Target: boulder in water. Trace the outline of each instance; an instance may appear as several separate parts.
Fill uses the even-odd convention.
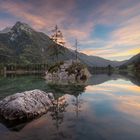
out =
[[[36,89],[35,90],[27,91],[21,93],[17,93],[13,95],[7,97],[0,101],[0,116],[5,119],[8,120],[17,120],[28,119],[32,119],[45,113],[46,113],[52,104],[52,102],[54,99],[52,93],[46,93],[40,90]]]

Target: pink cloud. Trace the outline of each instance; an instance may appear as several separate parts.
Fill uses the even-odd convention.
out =
[[[128,51],[133,45],[133,49],[137,49],[140,44],[139,38],[140,38],[140,27],[138,23],[140,22],[140,14],[139,10],[140,6],[140,3],[136,4],[131,2],[131,0],[126,0],[119,2],[111,1],[103,3],[94,9],[90,13],[87,17],[86,21],[83,22],[79,21],[79,17],[70,14],[77,8],[76,0],[66,0],[60,3],[60,0],[45,1],[37,1],[30,3],[30,1],[24,2],[13,0],[6,0],[0,3],[0,11],[4,11],[9,14],[13,16],[15,19],[20,20],[26,22],[36,29],[40,31],[46,32],[48,35],[48,31],[52,30],[56,23],[61,28],[66,40],[69,47],[71,47],[69,40],[77,38],[86,47],[82,51],[88,54],[93,55],[97,55],[109,58],[111,58],[115,52],[115,54],[121,51],[122,55],[126,56],[126,46],[128,45]],[[94,37],[90,35],[94,33],[94,29],[97,24],[108,25],[108,26],[113,25],[118,26],[115,30],[111,32],[108,40],[103,40],[96,38],[92,38]],[[2,20],[4,21],[0,21],[0,27],[11,25],[13,21],[6,19]],[[93,49],[94,45],[99,46],[97,45],[102,45],[101,49],[99,48]],[[87,48],[88,45],[93,46],[92,49]],[[125,3],[132,3],[132,5],[128,5]],[[127,56],[130,56],[130,52]],[[118,56],[114,57],[117,58]]]
[[[73,0],[71,1],[66,1],[68,2],[64,4],[66,4],[64,8],[63,6],[63,10],[59,8],[58,7],[55,11],[53,5],[55,2],[59,2],[57,0],[47,3],[43,3],[45,4],[39,7],[39,5],[37,8],[32,5],[33,4],[23,2],[19,2],[7,0],[2,2],[1,3],[0,8],[8,13],[9,13],[14,16],[26,21],[36,28],[39,29],[43,29],[43,28],[57,24],[60,24],[64,21],[62,20],[66,20],[67,15],[69,11],[69,10],[73,8]]]
[[[66,40],[69,40],[70,37],[77,38],[81,40],[88,38],[92,29],[94,25],[95,24],[91,21],[88,21],[84,23],[79,23],[78,18],[79,17],[74,17],[70,14],[76,7],[75,0],[67,0],[63,2],[64,4],[64,6],[62,5],[57,7],[56,5],[58,5],[63,4],[58,0],[49,1],[44,1],[44,3],[43,3],[36,8],[30,3],[22,2],[18,2],[14,0],[13,1],[7,0],[6,0],[1,3],[0,8],[1,9],[12,15],[19,20],[26,22],[32,26],[36,29],[44,32],[50,30],[57,24],[61,27],[66,38]],[[65,28],[63,28],[63,27],[66,22],[69,26]]]

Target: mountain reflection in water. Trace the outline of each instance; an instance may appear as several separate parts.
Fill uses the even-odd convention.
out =
[[[93,75],[86,83],[81,85],[75,84],[68,85],[46,84],[45,80],[38,76],[25,76],[9,78],[9,77],[4,78],[4,77],[0,79],[0,95],[1,99],[8,95],[18,92],[34,89],[40,89],[47,92],[53,92],[56,100],[51,108],[48,113],[39,118],[27,123],[21,124],[14,126],[15,125],[0,124],[0,134],[2,140],[12,140],[10,139],[19,140],[35,140],[49,140],[58,139],[85,140],[89,139],[102,140],[139,140],[140,138],[139,129],[140,131],[140,93],[140,80],[139,76],[129,75],[119,75],[115,74],[109,75],[102,74],[98,75]]]

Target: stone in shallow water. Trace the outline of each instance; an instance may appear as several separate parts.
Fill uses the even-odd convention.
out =
[[[21,93],[17,93],[13,95],[9,96],[5,98],[1,101],[0,102],[0,116],[5,119],[8,120],[15,120],[28,119],[32,119],[47,112],[51,105],[52,105],[52,101],[54,100],[52,93],[46,93],[40,90],[36,89],[35,90],[27,91]]]

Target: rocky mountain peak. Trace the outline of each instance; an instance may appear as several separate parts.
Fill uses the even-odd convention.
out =
[[[28,24],[20,22],[19,20],[18,22],[15,22],[17,23],[13,26],[12,30],[22,30],[29,31],[33,30]]]
[[[16,23],[12,28],[10,32],[10,40],[13,41],[19,36],[22,35],[23,32],[29,35],[31,35],[34,30],[27,24],[25,23],[23,23],[19,21],[17,22]]]

